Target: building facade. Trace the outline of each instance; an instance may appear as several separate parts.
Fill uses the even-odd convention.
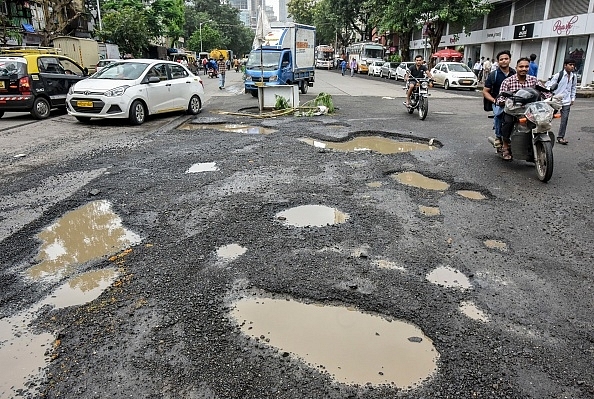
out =
[[[513,66],[518,58],[536,54],[539,67],[538,78],[544,81],[563,68],[563,59],[572,57],[576,62],[576,71],[579,85],[594,84],[594,13],[594,0],[517,0],[515,1],[495,1],[493,10],[482,19],[477,21],[467,29],[451,25],[441,40],[439,48],[454,48],[464,54],[464,60],[470,59],[474,62],[482,57],[494,58],[500,50],[510,50]],[[410,45],[411,53],[429,54],[425,46],[425,41],[420,30],[414,32]]]

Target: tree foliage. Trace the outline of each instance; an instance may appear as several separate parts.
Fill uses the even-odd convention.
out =
[[[148,48],[152,35],[148,23],[148,19],[146,13],[142,10],[128,6],[118,10],[111,10],[102,17],[103,29],[98,35],[104,40],[108,40],[118,44],[121,52],[125,53],[129,53],[137,57],[141,56],[144,49]]]

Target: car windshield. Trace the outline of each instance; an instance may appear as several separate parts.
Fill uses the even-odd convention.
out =
[[[467,65],[463,64],[449,64],[448,67],[451,72],[472,72],[470,68]]]
[[[94,79],[101,79],[124,80],[134,80],[138,79],[147,68],[150,65],[145,63],[131,62],[117,62],[109,65],[102,69],[91,77]]]
[[[250,54],[246,66],[247,69],[258,69],[262,67],[265,70],[273,70],[278,69],[281,52],[265,52],[255,51]]]
[[[12,76],[17,75],[17,77],[23,77],[26,73],[26,62],[12,59],[0,59],[0,77],[8,77]]]

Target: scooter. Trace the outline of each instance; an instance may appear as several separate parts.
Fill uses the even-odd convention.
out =
[[[416,109],[418,112],[419,119],[423,120],[427,117],[428,111],[428,89],[433,80],[426,78],[416,78],[409,75],[409,79],[413,79],[416,83],[414,88],[411,94],[410,101],[410,106],[407,106],[407,110],[409,114],[413,114]],[[407,84],[403,90],[408,90],[408,86]],[[406,106],[406,103],[403,104]]]
[[[555,139],[551,123],[554,118],[561,118],[558,110],[562,108],[561,98],[554,96],[545,100],[541,100],[542,92],[551,92],[551,89],[538,86],[534,88],[527,88],[518,90],[514,92],[501,92],[501,96],[506,98],[504,112],[516,118],[512,131],[510,148],[514,158],[522,159],[535,164],[536,171],[538,179],[543,182],[549,181],[552,176],[554,163],[553,158],[553,147]],[[487,138],[499,154],[501,149],[495,144],[495,136]]]
[[[217,76],[217,74],[215,70],[213,69],[215,68],[209,68],[208,71],[208,77],[211,78],[216,78]]]

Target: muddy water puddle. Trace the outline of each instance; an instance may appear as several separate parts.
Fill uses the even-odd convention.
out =
[[[427,177],[417,172],[410,171],[393,174],[391,176],[400,183],[406,185],[425,189],[429,190],[444,191],[449,188],[449,184],[443,181]]]
[[[440,211],[439,207],[434,207],[419,205],[418,208],[420,213],[426,216],[438,216],[440,215]]]
[[[476,200],[483,200],[487,198],[481,193],[477,191],[469,190],[459,190],[455,192],[457,193],[457,194],[466,198]]]
[[[372,262],[373,264],[379,268],[384,269],[389,269],[393,270],[406,271],[406,268],[400,264],[396,262],[384,259],[380,259]]]
[[[389,154],[402,153],[414,151],[429,151],[439,148],[437,147],[422,143],[403,141],[399,141],[381,136],[359,136],[351,140],[344,142],[334,142],[318,140],[310,138],[301,138],[300,141],[318,148],[324,148],[336,151],[345,152],[370,151],[382,154]]]
[[[331,225],[344,223],[349,219],[349,215],[335,208],[322,205],[304,205],[302,206],[294,207],[276,214],[276,219],[283,222],[284,224],[299,227],[321,227]]]
[[[246,125],[242,124],[224,123],[202,124],[191,123],[187,123],[180,126],[180,129],[185,130],[216,130],[220,131],[233,133],[252,134],[270,134],[276,132],[277,130],[272,129],[259,126]]]
[[[486,247],[492,249],[496,249],[503,252],[507,252],[508,251],[508,247],[506,243],[502,241],[490,239],[488,239],[483,242]]]
[[[472,286],[468,277],[461,272],[449,266],[442,266],[433,270],[427,274],[426,279],[432,283],[443,286],[453,288],[466,289],[470,289]]]
[[[0,383],[0,397],[14,397],[18,389],[25,389],[29,381],[38,382],[43,376],[45,366],[49,363],[49,359],[55,338],[53,334],[48,332],[36,333],[30,323],[35,321],[37,313],[43,306],[48,305],[58,308],[81,305],[96,299],[117,279],[118,273],[116,269],[109,268],[98,270],[90,271],[74,277],[58,288],[46,298],[35,304],[30,308],[11,317],[0,319]]]
[[[303,303],[291,300],[262,298],[248,298],[235,302],[231,315],[237,322],[243,333],[282,352],[286,352],[293,355],[319,370],[329,373],[338,383],[363,385],[369,383],[374,385],[391,384],[401,388],[418,385],[437,371],[437,362],[439,354],[431,341],[420,328],[404,321],[388,320],[379,316],[361,312],[354,308]]]
[[[218,258],[225,260],[233,260],[237,258],[247,252],[247,248],[243,247],[238,244],[234,243],[219,247],[216,252]]]
[[[192,165],[185,173],[189,174],[192,173],[197,173],[213,171],[218,171],[219,169],[215,162],[205,162],[203,163],[197,163]]]
[[[121,218],[112,211],[110,202],[103,200],[91,202],[66,214],[39,233],[38,238],[43,241],[36,259],[39,263],[30,268],[27,272],[27,276],[34,279],[49,278],[59,278],[73,273],[76,266],[117,252],[132,245],[138,244],[142,240],[137,234],[123,227]]]
[[[471,319],[483,322],[487,322],[490,320],[487,314],[480,309],[471,301],[465,301],[467,302],[462,302],[459,308],[460,312]]]

